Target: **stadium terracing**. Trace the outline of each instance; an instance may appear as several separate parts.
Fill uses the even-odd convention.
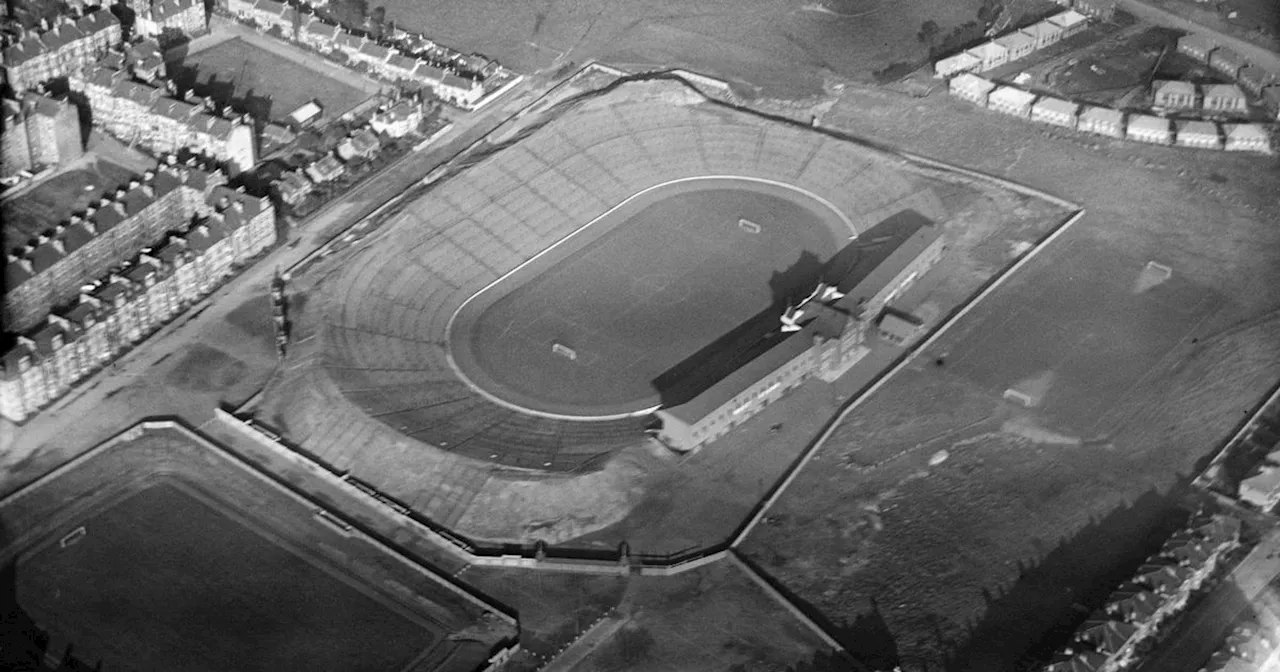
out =
[[[465,383],[450,364],[447,328],[454,313],[468,298],[633,194],[675,179],[708,176],[739,176],[791,185],[831,204],[859,231],[909,208],[937,221],[944,213],[938,197],[895,156],[794,123],[773,119],[707,99],[682,81],[633,82],[585,96],[523,138],[446,181],[391,219],[366,243],[323,263],[323,283],[309,295],[287,371],[268,387],[261,417],[280,426],[294,443],[341,469],[375,453],[391,457],[431,446],[437,458],[426,471],[407,469],[395,477],[404,482],[374,484],[389,491],[403,491],[410,482],[455,483],[460,487],[425,493],[409,504],[447,526],[466,507],[468,494],[488,478],[493,465],[559,472],[590,470],[621,448],[644,440],[642,416],[591,422],[526,413],[496,401]]]

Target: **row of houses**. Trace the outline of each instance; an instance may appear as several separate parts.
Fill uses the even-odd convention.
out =
[[[1022,29],[1011,32],[960,53],[935,61],[935,78],[946,78],[960,73],[988,71],[1020,59],[1078,33],[1087,26],[1088,16],[1075,10],[1067,10]]]
[[[181,164],[171,155],[154,170],[104,193],[82,212],[73,215],[20,248],[6,251],[5,282],[1,317],[7,331],[18,332],[37,324],[55,307],[75,297],[81,286],[94,280],[170,230],[179,228],[194,217],[209,215],[208,199],[213,190],[227,182],[224,174],[193,159]]]
[[[107,364],[195,302],[217,288],[239,267],[274,244],[276,238],[274,211],[269,201],[218,185],[209,195],[210,212],[195,223],[165,235],[127,262],[82,287],[74,302],[48,316],[43,323],[17,337],[17,345],[0,359],[0,415],[19,423],[69,391],[77,382]]]
[[[1224,564],[1230,552],[1240,547],[1241,521],[1230,516],[1197,514],[1187,527],[1171,536],[1157,554],[1147,559],[1134,577],[1111,594],[1104,607],[1090,616],[1077,630],[1072,642],[1047,667],[1045,672],[1116,672],[1131,668],[1140,661],[1139,645],[1148,640],[1172,617],[1184,609],[1193,593],[1203,587]]]
[[[76,107],[65,100],[55,99],[34,91],[28,91],[18,99],[3,99],[0,103],[0,163],[0,178],[9,178],[23,171],[33,171],[75,159],[83,153],[79,113]]]
[[[1277,74],[1251,63],[1243,56],[1231,49],[1219,46],[1211,37],[1197,34],[1191,34],[1180,38],[1177,44],[1177,51],[1207,65],[1211,69],[1236,82],[1255,96],[1263,96],[1264,89],[1277,83]]]
[[[327,23],[313,16],[300,14],[296,8],[275,0],[228,0],[228,10],[237,17],[249,21],[264,29],[277,27],[287,36],[324,53],[341,52],[350,64],[363,64],[371,73],[391,81],[422,85],[430,88],[439,98],[463,107],[473,106],[484,95],[484,89],[479,81],[463,77],[425,60],[412,57],[397,48],[385,46],[362,35],[343,30],[341,26]]]
[[[16,95],[51,79],[68,75],[92,63],[105,54],[122,40],[122,28],[119,20],[108,10],[100,9],[73,20],[70,16],[62,16],[51,29],[40,34],[27,36],[0,51],[0,70],[3,70],[5,81]]]
[[[343,140],[334,151],[301,169],[285,172],[273,184],[273,188],[284,204],[297,205],[320,184],[336,179],[346,172],[346,163],[371,158],[381,147],[380,134],[392,139],[398,139],[415,132],[420,128],[425,115],[423,102],[419,99],[400,99],[389,107],[385,106],[372,116],[367,126],[359,129]]]
[[[1155,107],[1171,110],[1195,110],[1208,114],[1243,114],[1248,112],[1248,99],[1245,93],[1235,84],[1216,84],[1200,86],[1194,83],[1180,80],[1155,80],[1152,84],[1152,100]]]
[[[125,71],[103,66],[94,66],[72,76],[69,80],[71,90],[83,94],[89,105],[94,123],[125,142],[143,147],[154,154],[160,155],[185,149],[226,162],[233,172],[248,170],[256,164],[256,146],[252,121],[242,116],[228,118],[214,113],[215,107],[210,101],[192,96],[180,100],[168,95],[174,92],[150,84],[133,80]]]
[[[1277,661],[1276,630],[1265,628],[1255,617],[1237,626],[1224,638],[1223,644],[1200,669],[1200,672],[1272,672],[1280,667],[1280,661]]]
[[[1172,120],[1162,117],[1081,104],[1049,96],[1044,96],[1012,86],[1004,86],[970,73],[954,76],[949,83],[950,94],[991,110],[1037,122],[1105,136],[1153,144],[1270,154],[1272,150],[1270,126],[1251,122],[1234,124],[1199,120]]]
[[[158,38],[168,31],[174,31],[183,35],[195,35],[205,32],[208,27],[208,19],[203,0],[132,0],[129,4],[134,9],[136,17],[133,30],[135,37]]]

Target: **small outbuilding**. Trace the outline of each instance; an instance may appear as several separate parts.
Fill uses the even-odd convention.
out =
[[[1056,43],[1062,38],[1062,27],[1047,20],[1044,20],[1022,29],[1022,32],[1032,38],[1036,43],[1036,49],[1041,49]]]
[[[1172,141],[1172,136],[1169,119],[1149,115],[1137,114],[1130,117],[1126,130],[1126,139],[1147,143],[1169,145]]]
[[[1031,119],[1038,122],[1071,128],[1076,128],[1079,109],[1079,105],[1073,102],[1051,97],[1043,97],[1033,105],[1031,111]]]
[[[1246,65],[1240,68],[1236,76],[1236,81],[1246,90],[1256,95],[1261,95],[1264,88],[1275,81],[1274,74],[1256,65]]]
[[[1177,80],[1156,80],[1152,85],[1153,102],[1155,106],[1170,109],[1191,109],[1196,107],[1197,97],[1197,88],[1195,84],[1189,82]]]
[[[1006,48],[1007,54],[1006,63],[1023,58],[1030,54],[1038,48],[1035,38],[1022,32],[1013,32],[1001,36],[992,41]]]
[[[985,71],[993,69],[1002,65],[1009,60],[1008,50],[1004,46],[994,42],[987,42],[967,50],[964,52],[978,58],[982,64],[978,71]]]
[[[1082,31],[1087,27],[1088,17],[1081,13],[1073,10],[1068,10],[1059,14],[1049,17],[1049,21],[1061,27],[1062,31],[1061,39],[1065,39]]]
[[[1280,84],[1276,84],[1264,88],[1262,95],[1263,102],[1267,105],[1272,114],[1274,114],[1277,121],[1280,121]]]
[[[1234,80],[1237,76],[1241,68],[1248,64],[1241,55],[1231,49],[1225,48],[1216,48],[1210,55],[1208,63],[1211,68]]]
[[[1029,118],[1032,105],[1037,95],[1024,90],[1008,86],[1002,86],[992,91],[988,97],[988,109],[1010,115]]]
[[[1270,133],[1267,126],[1255,123],[1247,123],[1243,124],[1223,124],[1223,131],[1225,138],[1225,150],[1230,151],[1245,151],[1269,154],[1272,152]]]
[[[1124,112],[1109,108],[1093,106],[1085,106],[1079,115],[1076,128],[1081,131],[1093,133],[1115,138],[1125,138]]]
[[[1206,121],[1189,120],[1189,121],[1176,121],[1176,136],[1175,141],[1177,146],[1210,149],[1221,149],[1223,145],[1217,124]]]
[[[1244,92],[1237,86],[1230,84],[1216,84],[1203,87],[1203,97],[1202,108],[1209,112],[1246,112],[1248,108],[1247,98]]]
[[[1213,40],[1205,36],[1197,34],[1190,34],[1178,39],[1177,45],[1177,52],[1183,54],[1201,62],[1207,62],[1210,54],[1217,46]]]
[[[959,73],[968,72],[979,69],[983,62],[975,55],[966,52],[962,52],[939,60],[934,64],[935,78],[947,78]]]
[[[996,84],[985,78],[969,73],[963,73],[952,78],[949,83],[948,88],[951,95],[985,107],[987,103],[990,92],[996,88]]]
[[[297,125],[304,126],[313,122],[318,119],[322,112],[322,108],[314,101],[309,101],[299,107],[289,114],[289,119]]]

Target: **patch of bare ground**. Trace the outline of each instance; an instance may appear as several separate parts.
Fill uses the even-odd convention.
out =
[[[742,547],[745,552],[804,601],[840,624],[879,613],[906,669],[927,662],[951,669],[1008,669],[1070,613],[1073,602],[1088,604],[1096,587],[1113,585],[1180,509],[1180,484],[1212,453],[1280,374],[1280,340],[1274,339],[1280,235],[1275,159],[1139,146],[1037,127],[934,94],[923,99],[851,87],[823,121],[928,155],[1023,182],[1084,204],[1090,213],[1056,244],[1068,252],[1039,257],[922,358],[915,374],[892,380],[866,406],[851,414]],[[1223,302],[1202,312],[1171,305],[1151,319],[1185,337],[1114,341],[1125,346],[1092,355],[1089,348],[1055,343],[1052,334],[1086,319],[1131,319],[1095,312],[1148,304],[1122,297],[1146,258],[1168,265],[1190,296],[1216,296]],[[1065,421],[1052,408],[1017,408],[999,399],[1001,387],[974,383],[987,368],[961,373],[928,363],[961,354],[950,347],[985,353],[1004,370],[1040,372],[1011,382],[1046,388],[1050,395],[1116,399],[1095,422]],[[1061,373],[1098,370],[1105,357],[1122,357],[1125,349],[1154,363],[1119,394],[1111,382],[1077,376],[1068,387],[1043,372],[1042,359],[1066,364]],[[1019,311],[1018,301],[1034,301],[1030,319],[1012,321],[1001,331],[989,316]],[[1074,293],[1069,312],[1053,316],[1037,306]],[[1080,435],[1081,428],[1097,425],[1106,436]],[[1071,281],[1107,274],[1116,279],[1089,283]],[[1049,345],[1028,350],[1017,344],[1036,340]],[[1032,276],[1053,286],[1027,286]]]
[[[823,641],[745,575],[734,563],[720,562],[670,577],[598,577],[524,570],[468,569],[460,576],[488,594],[520,612],[522,654],[509,669],[520,672],[537,669],[554,658],[556,668],[576,672],[679,672],[684,670],[754,672],[777,671],[830,650]],[[571,644],[559,658],[558,651]]]

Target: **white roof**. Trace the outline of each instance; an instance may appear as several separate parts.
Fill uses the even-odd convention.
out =
[[[1071,115],[1075,114],[1079,107],[1077,103],[1060,99],[1049,97],[1045,97],[1033,105],[1034,109],[1046,110]]]
[[[1206,121],[1189,120],[1187,121],[1180,121],[1176,124],[1179,135],[1188,135],[1195,134],[1212,136],[1216,138],[1218,135],[1218,131],[1217,127],[1214,123]]]
[[[995,88],[996,84],[985,78],[969,73],[962,73],[951,79],[951,86],[957,88],[962,88],[975,91],[989,91]]]
[[[967,53],[973,54],[985,60],[989,56],[998,56],[1006,54],[1008,50],[1005,46],[992,42],[987,42],[967,50]]]
[[[1088,18],[1084,15],[1073,10],[1068,10],[1048,18],[1048,20],[1061,26],[1068,27],[1087,22]]]
[[[1053,23],[1047,20],[1044,20],[1023,28],[1022,32],[1035,37],[1047,34],[1053,34],[1061,32],[1062,26]]]
[[[1019,89],[1012,87],[1005,86],[997,89],[990,94],[989,99],[989,104],[1002,103],[1011,106],[1023,106],[1031,104],[1036,98],[1035,94]]]
[[[961,68],[967,67],[981,62],[980,58],[967,52],[961,52],[952,56],[940,59],[935,63],[935,70],[945,69],[941,67],[944,64],[955,64]]]
[[[1013,32],[997,37],[994,41],[1001,45],[1013,50],[1019,46],[1034,46],[1035,42],[1035,38],[1022,32]]]
[[[1194,95],[1196,91],[1196,86],[1189,82],[1178,80],[1156,80],[1153,85],[1153,91],[1158,92],[1169,90],[1180,93],[1187,93]]]
[[[321,108],[313,101],[304,104],[298,108],[289,115],[291,119],[300,123],[321,114]]]
[[[1245,94],[1239,87],[1233,84],[1216,84],[1212,85],[1208,85],[1204,87],[1204,95],[1206,98],[1213,97],[1228,96],[1238,98],[1244,98]]]
[[[1091,106],[1086,106],[1080,115],[1081,120],[1086,120],[1117,124],[1121,122],[1123,117],[1122,112],[1110,108]]]
[[[1223,128],[1227,137],[1234,140],[1268,139],[1269,134],[1265,126],[1261,124],[1251,123],[1244,124],[1224,124]]]
[[[1167,119],[1149,115],[1135,114],[1130,118],[1129,127],[1130,130],[1143,130],[1165,132],[1169,132],[1169,123]]]

